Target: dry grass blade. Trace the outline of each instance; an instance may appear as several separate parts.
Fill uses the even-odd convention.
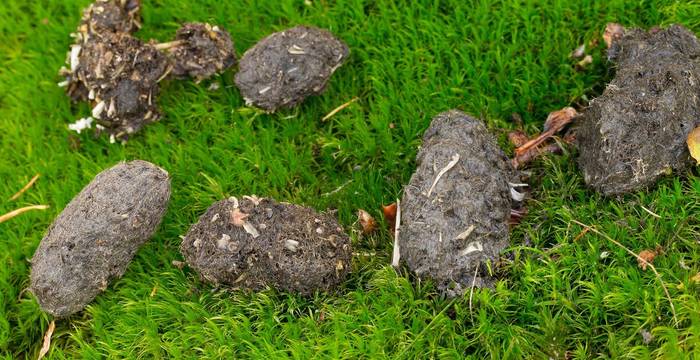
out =
[[[29,206],[17,209],[6,214],[0,216],[0,223],[2,223],[15,217],[25,212],[33,210],[44,210],[49,208],[49,206],[47,205],[31,205],[33,206]]]
[[[50,323],[48,328],[45,334],[43,339],[43,343],[38,356],[37,360],[40,360],[45,357],[45,356],[48,352],[50,348],[51,343],[52,335],[55,329],[55,320],[52,320]]]
[[[336,114],[355,102],[360,99],[358,97],[354,97],[354,98],[347,102],[339,106],[330,112],[322,118],[322,121],[326,121],[332,117]]]
[[[39,178],[40,174],[36,174],[27,184],[10,198],[10,201],[13,201],[20,197],[23,193],[27,191],[37,180]]]
[[[394,231],[394,241],[392,259],[392,266],[396,269],[400,268],[399,267],[400,258],[399,237],[401,218],[401,206],[400,201],[401,200],[397,199],[396,204],[396,221]]]
[[[654,273],[657,279],[661,285],[667,298],[669,302],[675,323],[678,324],[678,319],[676,315],[675,307],[667,287],[663,281],[660,274],[654,266],[654,265],[649,262],[638,254],[623,245],[606,234],[598,230],[591,226],[587,225],[575,220],[571,220],[575,223],[585,228],[590,229],[590,231],[598,235],[603,237],[624,250],[637,259],[639,263],[644,264],[651,269]]]

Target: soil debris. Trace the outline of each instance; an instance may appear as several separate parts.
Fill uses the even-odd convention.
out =
[[[629,192],[653,185],[662,176],[687,169],[692,163],[685,141],[690,132],[700,124],[700,107],[696,97],[700,90],[700,44],[694,34],[681,26],[673,25],[664,30],[649,33],[639,29],[624,30],[621,37],[613,37],[608,53],[609,58],[617,63],[616,77],[610,82],[601,96],[593,100],[577,124],[575,132],[579,155],[578,163],[583,172],[585,183],[606,195],[615,195]]]
[[[109,32],[114,33],[133,33],[141,27],[140,20],[140,0],[96,0],[83,11],[83,15],[79,29],[81,35],[101,34]]]
[[[268,36],[259,42],[242,56],[239,66],[240,70],[235,77],[235,82],[245,100],[249,104],[270,112],[274,112],[281,108],[291,108],[310,96],[322,93],[330,77],[345,61],[349,55],[349,47],[326,30],[304,26],[298,26]]]
[[[234,45],[228,32],[224,31],[217,26],[213,26],[207,23],[187,23],[180,28],[176,34],[175,46],[168,49],[173,62],[172,75],[180,78],[189,77],[194,78],[197,82],[222,72],[234,65],[236,61]]]
[[[349,271],[352,254],[349,237],[332,215],[317,212],[311,208],[285,203],[279,203],[271,199],[252,197],[245,197],[240,200],[234,197],[213,204],[189,230],[181,245],[181,251],[188,265],[197,271],[203,280],[218,285],[257,290],[270,286],[283,291],[297,292],[303,295],[310,295],[317,291],[331,290],[341,283]],[[256,229],[254,234],[250,229]]]
[[[417,168],[405,190],[402,201],[401,232],[399,243],[401,258],[420,278],[433,278],[440,290],[449,296],[457,296],[466,293],[473,285],[477,287],[489,286],[492,282],[487,269],[487,262],[498,260],[500,251],[508,245],[508,224],[511,213],[513,184],[519,183],[516,173],[505,155],[482,122],[460,111],[452,110],[436,116],[424,134],[422,147],[417,156]]]
[[[111,281],[121,277],[138,249],[153,235],[165,213],[170,196],[170,180],[166,171],[148,162],[138,160],[126,163],[121,163],[97,175],[65,208],[49,228],[31,260],[32,265],[30,290],[36,297],[42,309],[55,317],[65,317],[80,311],[100,293],[106,289]]]

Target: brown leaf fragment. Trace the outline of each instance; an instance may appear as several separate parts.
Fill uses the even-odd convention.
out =
[[[522,167],[535,159],[541,155],[546,154],[562,154],[562,149],[558,143],[552,143],[542,147],[536,147],[529,150],[521,155],[515,157],[511,162],[513,166],[517,169]]]
[[[607,48],[611,47],[613,42],[617,40],[621,39],[624,33],[624,27],[617,23],[607,23],[603,36],[603,38],[606,44]]]
[[[245,213],[244,213],[237,208],[235,208],[231,213],[231,223],[235,226],[239,227],[243,227],[244,226],[249,215]]]
[[[395,227],[397,207],[397,203],[393,203],[391,204],[386,206],[382,206],[382,209],[385,220],[392,235]]]
[[[527,213],[528,213],[527,208],[523,208],[521,209],[511,209],[510,216],[508,223],[508,224],[511,228],[518,225],[522,220]]]
[[[522,131],[518,130],[516,130],[508,133],[508,139],[515,147],[519,147],[525,144],[529,139],[527,135]]]
[[[362,232],[363,235],[367,235],[372,233],[377,230],[377,224],[375,219],[366,211],[362,209],[358,209],[358,219],[361,226]]]
[[[700,127],[697,127],[691,131],[688,135],[686,142],[690,153],[693,158],[700,165]]]
[[[657,253],[656,251],[647,249],[640,252],[637,259],[638,261],[638,265],[642,270],[646,270],[649,265],[653,263],[654,258],[656,257]]]
[[[38,356],[36,360],[41,360],[47,354],[50,349],[51,342],[52,338],[52,335],[55,329],[55,320],[51,321],[43,339],[43,343]]]
[[[567,125],[572,122],[574,118],[578,115],[577,111],[571,107],[565,107],[563,109],[550,113],[545,123],[544,127],[545,131],[539,135],[516,149],[516,155],[520,155],[539,145],[561,130]]]

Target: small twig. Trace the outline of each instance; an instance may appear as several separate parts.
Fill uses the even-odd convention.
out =
[[[157,50],[161,51],[166,50],[182,45],[185,42],[181,40],[174,40],[176,41],[172,41],[163,43],[154,44],[153,47]]]
[[[656,218],[661,218],[661,216],[653,212],[647,208],[642,205],[639,206],[645,211],[652,216]]]
[[[0,223],[2,223],[15,217],[25,212],[33,210],[44,210],[49,208],[49,206],[47,205],[31,205],[33,206],[29,206],[17,209],[1,216],[0,217]]]
[[[13,195],[10,199],[10,201],[13,201],[20,197],[23,193],[27,191],[37,180],[39,178],[40,174],[37,173],[23,188]]]
[[[460,157],[459,153],[455,153],[452,157],[450,162],[438,173],[427,194],[427,197],[430,197],[431,194],[441,177],[448,171],[455,166],[460,159]]]
[[[470,290],[469,301],[469,309],[470,315],[472,312],[472,300],[475,283],[478,271],[478,266],[479,265],[475,266],[475,270],[471,286]]]
[[[347,107],[358,100],[360,99],[358,97],[354,97],[354,98],[347,102],[339,106],[330,112],[322,118],[322,121],[325,121],[329,119],[333,116]]]
[[[50,349],[52,335],[55,329],[55,320],[52,320],[50,323],[48,328],[45,334],[43,339],[43,343],[38,356],[37,360],[41,360],[47,354]]]
[[[587,228],[591,231],[601,236],[610,241],[619,247],[623,249],[628,253],[633,256],[641,263],[651,268],[662,287],[669,302],[675,323],[678,324],[678,320],[676,314],[675,307],[669,292],[665,284],[662,279],[660,273],[656,269],[654,265],[643,258],[633,251],[623,245],[606,234],[590,226],[575,220],[571,220],[575,223],[582,227]]]
[[[395,269],[399,268],[400,257],[399,238],[400,227],[401,217],[401,208],[400,201],[401,200],[397,199],[396,204],[397,204],[396,217],[396,221],[394,231],[394,242],[392,258],[392,265]]]
[[[546,140],[572,122],[574,118],[577,114],[576,110],[570,107],[566,107],[566,108],[550,113],[546,122],[546,124],[550,124],[550,127],[539,135],[521,146],[515,149],[516,155],[521,155],[533,148],[539,145]]]

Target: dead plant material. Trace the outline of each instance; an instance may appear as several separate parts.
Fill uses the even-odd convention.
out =
[[[586,55],[583,59],[576,63],[576,65],[577,69],[582,70],[586,69],[588,66],[589,65],[593,63],[593,57],[590,55]]]
[[[40,176],[40,174],[36,174],[27,184],[10,198],[10,201],[14,201],[18,198],[30,188],[31,188],[36,181],[37,181]]]
[[[667,287],[663,281],[661,275],[653,265],[645,259],[609,236],[593,227],[582,223],[576,220],[571,220],[576,224],[584,228],[588,228],[594,233],[606,239],[624,250],[628,253],[636,258],[638,262],[642,262],[653,271],[658,281],[662,287],[665,294],[669,302],[675,323],[678,324],[678,319],[676,313],[675,307]]]
[[[366,211],[362,209],[359,209],[357,214],[363,235],[368,235],[376,231],[378,227],[377,228],[377,223],[375,219]]]
[[[535,147],[530,149],[521,155],[513,158],[511,162],[514,168],[518,169],[523,167],[533,161],[537,158],[542,155],[549,154],[561,154],[563,151],[561,147],[558,143],[551,143],[546,145],[543,147]]]
[[[49,206],[47,205],[33,205],[14,210],[6,214],[0,216],[0,223],[2,223],[11,219],[25,212],[35,210],[45,210],[49,208]]]
[[[647,249],[640,252],[637,257],[638,261],[638,265],[642,270],[646,270],[648,265],[650,265],[653,261],[657,255],[657,251]]]
[[[48,353],[50,349],[53,332],[55,331],[55,320],[52,320],[49,324],[48,328],[43,338],[43,343],[38,356],[36,360],[40,360],[44,358]]]
[[[700,127],[696,127],[688,134],[686,142],[687,146],[692,157],[699,166],[700,164]]]
[[[322,121],[326,121],[332,117],[336,114],[352,104],[353,103],[359,100],[359,98],[358,97],[354,97],[354,98],[347,102],[339,106],[330,112],[322,118]]]
[[[398,269],[400,265],[400,256],[401,258],[399,237],[401,224],[401,203],[400,199],[397,199],[395,205],[396,203],[396,214],[394,232],[394,241],[392,255],[392,267]]]
[[[382,212],[385,220],[388,226],[388,228],[391,232],[392,237],[394,235],[393,231],[395,228],[396,219],[397,211],[397,203],[393,203],[391,204],[386,206],[382,206]]]
[[[508,139],[512,145],[513,144],[516,148],[522,146],[528,142],[529,140],[528,136],[523,131],[519,130],[515,130],[508,133]]]
[[[570,107],[567,107],[560,110],[550,113],[544,124],[544,132],[529,141],[515,150],[517,156],[523,154],[532,148],[541,144],[550,138],[556,133],[562,130],[567,125],[571,123],[578,114],[574,108]]]

